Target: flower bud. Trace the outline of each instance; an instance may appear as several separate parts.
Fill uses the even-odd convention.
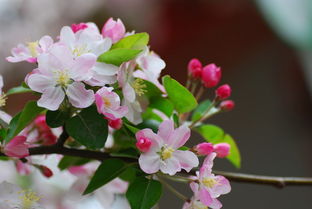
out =
[[[46,120],[46,115],[39,115],[39,117],[38,115],[34,121],[35,124],[40,132],[50,131],[50,127],[47,125]]]
[[[220,106],[220,109],[224,111],[228,111],[232,110],[235,106],[235,105],[234,101],[230,100],[225,100],[227,101],[223,101],[221,102],[219,108]]]
[[[141,137],[141,138],[138,139],[136,145],[137,148],[142,152],[148,152],[152,144],[151,140],[150,139]]]
[[[49,178],[54,175],[53,174],[53,173],[51,169],[46,166],[42,165],[40,165],[39,168],[41,172],[45,177]]]
[[[71,27],[72,31],[75,33],[81,30],[83,30],[89,27],[88,26],[86,23],[79,23],[77,24],[72,24]]]
[[[123,123],[121,119],[119,118],[114,120],[108,119],[108,125],[112,128],[117,130],[121,128]]]
[[[194,58],[193,59],[189,61],[188,65],[188,69],[189,73],[193,78],[198,79],[196,78],[201,78],[202,74],[202,65],[200,61],[198,59]]]
[[[215,87],[219,82],[221,78],[221,68],[216,66],[215,64],[209,64],[204,67],[202,71],[202,81],[205,87],[210,88]]]
[[[218,143],[220,144],[216,144],[212,147],[214,148],[214,152],[218,153],[217,154],[217,157],[222,158],[223,158],[229,155],[230,149],[230,145],[227,143]]]
[[[203,142],[205,143],[201,143],[196,146],[195,149],[198,155],[208,155],[213,152],[214,148],[213,149],[213,144],[211,143]]]
[[[14,157],[23,158],[29,155],[28,145],[26,143],[26,139],[28,139],[24,136],[20,135],[19,136],[15,136],[9,143],[5,145],[4,150],[5,155],[9,156],[10,157]]]
[[[114,21],[113,18],[109,18],[105,24],[104,25],[102,29],[102,35],[104,38],[108,37],[113,41],[111,42],[115,43],[124,37],[126,31],[124,25],[120,19],[117,19],[117,21]]]
[[[216,89],[215,93],[217,98],[222,100],[228,98],[231,94],[231,87],[227,84],[225,84],[221,86]]]

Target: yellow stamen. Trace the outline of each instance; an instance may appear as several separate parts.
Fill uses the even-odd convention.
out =
[[[0,107],[1,107],[5,106],[7,98],[8,97],[4,94],[0,95]]]
[[[170,147],[167,147],[163,149],[161,153],[161,157],[163,161],[164,160],[171,158],[173,153],[175,150],[174,149]]]
[[[107,108],[111,107],[111,103],[109,99],[105,97],[102,98],[104,103],[105,107],[109,107]]]
[[[69,85],[70,79],[70,78],[66,71],[58,71],[56,72],[57,76],[57,81],[56,81],[58,85],[63,86],[61,87],[66,87],[67,85],[68,83]]]
[[[82,56],[80,55],[90,52],[86,49],[88,48],[84,45],[80,46],[77,46],[72,52],[74,55],[78,57],[78,56]]]
[[[27,46],[30,52],[32,57],[37,57],[38,53],[37,52],[37,47],[39,46],[39,42],[37,41],[33,42],[29,42],[28,41]]]
[[[203,204],[199,201],[195,201],[193,205],[192,206],[193,209],[208,209],[208,207]]]
[[[145,84],[143,79],[137,78],[136,78],[132,84],[132,86],[134,89],[137,95],[138,93],[138,96],[142,96],[145,92],[146,93],[147,90],[145,88],[147,87],[146,84]]]
[[[41,198],[42,197],[36,196],[38,195],[34,192],[30,190],[23,190],[18,193],[22,195],[18,198],[20,198],[22,202],[22,206],[23,208],[21,209],[30,209],[32,205],[38,202]]]
[[[202,181],[202,182],[206,187],[211,188],[215,186],[215,185],[219,183],[215,180],[215,179],[207,177],[205,177]]]

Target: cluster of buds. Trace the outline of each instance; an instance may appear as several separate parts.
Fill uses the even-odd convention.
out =
[[[215,152],[219,158],[223,158],[227,157],[230,153],[230,145],[227,143],[219,143],[215,144],[204,142],[205,143],[201,143],[193,147],[193,150],[199,155],[208,155],[212,153],[213,152]]]

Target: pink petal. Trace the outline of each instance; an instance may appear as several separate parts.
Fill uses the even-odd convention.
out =
[[[41,96],[41,97],[37,102],[38,106],[43,107],[50,110],[54,111],[57,110],[64,99],[65,97],[65,95],[61,87],[50,87],[46,89],[45,90]]]
[[[53,43],[53,39],[49,36],[43,36],[39,41],[39,45],[40,45],[43,52],[45,52],[51,47]]]
[[[182,169],[187,170],[185,171],[190,172],[191,169],[198,166],[199,162],[198,158],[194,153],[190,151],[186,151],[176,150],[173,155],[179,160],[180,164]]]
[[[136,139],[138,140],[142,138],[146,138],[152,141],[152,148],[155,148],[152,150],[159,149],[160,149],[163,143],[162,139],[150,129],[146,129],[148,128],[141,130],[136,133]]]
[[[158,132],[157,134],[163,139],[166,144],[169,144],[169,136],[173,133],[174,129],[174,122],[171,120],[166,120],[162,122],[159,126]]]
[[[4,152],[7,156],[14,157],[22,158],[28,156],[29,154],[28,147],[27,143],[26,145],[25,143],[27,139],[25,136],[16,136],[7,144],[6,144],[4,148]]]
[[[215,179],[218,183],[213,187],[209,189],[210,193],[213,198],[216,198],[220,196],[221,195],[229,193],[231,191],[231,187],[229,182],[225,177],[221,176],[216,176]]]
[[[123,87],[122,91],[126,100],[128,100],[130,102],[134,102],[136,97],[135,91],[132,86],[128,83],[126,83]]]
[[[208,155],[207,156],[204,161],[202,167],[200,171],[200,175],[202,176],[205,175],[203,176],[209,175],[211,174],[213,165],[213,160],[215,159],[216,155],[216,153],[212,152],[214,153],[212,153]]]
[[[91,78],[92,74],[91,69],[94,65],[96,62],[96,57],[94,54],[88,53],[86,54],[84,54],[76,58],[72,67],[70,70],[71,76],[75,81],[79,81],[88,80]]]
[[[203,188],[204,189],[200,189],[199,194],[200,201],[205,205],[207,206],[211,206],[210,205],[213,201],[213,200],[208,191],[207,190]]]
[[[86,90],[84,84],[80,82],[75,82],[67,86],[66,92],[66,96],[67,95],[70,102],[74,107],[81,108],[85,108],[91,105],[94,101],[94,92],[91,90]]]
[[[220,201],[214,198],[212,199],[212,203],[208,206],[212,209],[218,209],[222,208],[222,205]]]
[[[45,75],[37,73],[33,73],[28,76],[27,81],[28,86],[34,91],[39,92],[43,92],[47,89],[55,86],[55,82],[52,77],[49,77]]]
[[[175,149],[176,149],[184,145],[189,138],[190,136],[190,129],[185,125],[183,125],[181,126],[173,131],[173,132],[170,136],[168,141],[168,145]]]
[[[93,68],[91,69],[95,72],[100,75],[106,76],[110,76],[118,74],[117,73],[119,68],[111,64],[102,63],[100,62],[96,62]]]
[[[139,164],[141,169],[146,173],[150,174],[155,173],[160,169],[160,165],[161,161],[160,156],[155,152],[148,152],[141,154],[141,156],[139,158]]]
[[[176,157],[172,156],[171,158],[166,159],[166,160],[161,162],[160,167],[160,169],[163,173],[171,175],[175,175],[176,173],[181,171],[181,166],[179,161]]]

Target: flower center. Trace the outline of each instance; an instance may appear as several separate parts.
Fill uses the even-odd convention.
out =
[[[7,97],[5,96],[7,95],[4,94],[0,95],[0,107],[1,107],[5,106]]]
[[[37,52],[37,48],[39,45],[38,41],[34,41],[36,42],[28,42],[27,45],[28,48],[32,57],[37,57],[38,53]]]
[[[211,188],[215,186],[215,185],[219,183],[214,179],[209,177],[205,177],[202,181],[202,182],[206,187]]]
[[[195,201],[193,204],[193,208],[196,209],[208,209],[208,207],[200,202],[201,201]]]
[[[173,148],[169,147],[163,147],[161,152],[161,156],[162,160],[165,160],[171,158],[173,153],[175,150]]]
[[[72,50],[73,55],[77,57],[81,56],[81,55],[89,52],[89,50],[88,50],[86,45],[83,45],[75,47],[73,51]]]
[[[107,98],[105,97],[102,97],[105,107],[110,108],[112,104],[111,105],[111,101]]]
[[[145,88],[147,87],[145,83],[144,84],[144,80],[140,78],[136,78],[132,84],[132,86],[134,89],[137,95],[138,93],[138,96],[142,96],[145,92],[146,94],[146,90]]]
[[[41,199],[36,193],[30,190],[23,190],[18,193],[22,195],[18,197],[21,199],[22,203],[23,209],[30,209],[33,204],[37,202]]]
[[[57,84],[63,87],[65,87],[69,84],[70,80],[70,78],[66,71],[58,71],[56,72],[57,76],[57,81],[56,79]]]

